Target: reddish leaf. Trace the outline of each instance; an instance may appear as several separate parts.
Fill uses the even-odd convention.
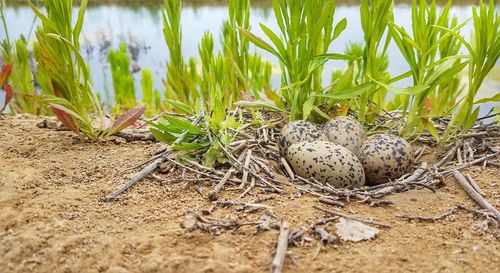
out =
[[[5,106],[8,105],[11,100],[13,96],[13,89],[11,85],[7,84],[5,84],[3,88],[6,94],[5,97]]]
[[[11,100],[13,96],[13,91],[12,87],[8,84],[4,84],[3,88],[6,94],[5,95],[5,99],[4,106],[0,109],[0,113],[4,111],[4,110]]]
[[[146,108],[145,104],[142,106],[131,109],[120,116],[116,119],[111,128],[109,132],[110,135],[114,134],[134,123],[141,117],[144,112]]]
[[[49,108],[56,116],[68,129],[77,133],[79,133],[79,130],[71,115],[66,112],[63,107],[58,107],[58,105],[53,105],[52,103],[49,107]]]
[[[8,78],[12,71],[13,65],[13,63],[11,62],[3,66],[1,71],[0,74],[0,86],[4,86],[4,84],[6,84]]]

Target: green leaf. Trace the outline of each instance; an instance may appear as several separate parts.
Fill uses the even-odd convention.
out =
[[[170,143],[174,142],[175,141],[177,137],[174,136],[168,133],[153,127],[152,128],[151,126],[150,131],[157,141],[161,142]]]
[[[73,40],[74,44],[79,45],[79,38],[83,25],[85,12],[87,5],[88,0],[82,0],[80,6],[78,13],[78,17],[73,32]]]
[[[275,103],[278,108],[285,108],[285,104],[284,104],[280,95],[279,95],[269,87],[264,87],[264,91],[267,98],[268,98]]]
[[[266,26],[263,24],[261,23],[259,24],[261,28],[266,35],[271,41],[275,46],[277,49],[277,50],[281,56],[285,56],[286,55],[286,51],[285,47],[282,42],[280,38]]]
[[[302,111],[303,117],[304,120],[308,118],[310,114],[313,109],[315,100],[315,97],[310,97],[304,102]]]
[[[376,84],[371,82],[367,82],[357,86],[350,88],[338,91],[328,93],[320,94],[316,94],[312,96],[320,97],[324,97],[333,99],[342,100],[354,98],[364,93],[374,89],[376,86]]]
[[[427,90],[428,90],[429,86],[425,85],[418,85],[410,87],[401,88],[388,85],[376,80],[372,79],[373,83],[374,82],[395,94],[415,95],[419,94]]]
[[[480,108],[478,107],[476,107],[467,117],[467,119],[465,123],[464,122],[464,127],[462,128],[464,132],[468,130],[473,127],[478,117]]]
[[[181,143],[176,145],[172,145],[170,148],[174,150],[181,151],[196,151],[210,146],[212,144],[209,142],[183,142]]]
[[[333,36],[332,40],[334,40],[345,30],[347,25],[347,21],[346,18],[343,18],[335,27]]]
[[[319,60],[328,59],[339,60],[352,61],[361,59],[360,57],[353,55],[342,54],[336,53],[328,53],[324,54],[319,54],[312,57],[309,59],[321,59]]]
[[[269,44],[262,39],[258,37],[244,28],[238,27],[239,31],[250,41],[256,45],[258,47],[272,54],[278,58],[284,63],[285,63],[285,59],[281,56],[279,52],[277,51]]]
[[[425,124],[425,127],[430,134],[432,135],[435,140],[439,142],[440,139],[439,134],[434,124],[431,120],[425,119],[426,120],[422,122]]]
[[[169,122],[172,125],[183,131],[186,130],[190,133],[196,135],[201,135],[205,134],[205,132],[197,127],[193,125],[189,122],[185,120],[168,115],[162,117]]]
[[[259,100],[261,101],[239,101],[234,103],[234,106],[243,107],[261,108],[265,108],[282,112],[284,111],[284,109],[277,107],[273,102],[269,101]]]
[[[500,102],[500,92],[498,93],[497,93],[492,97],[480,99],[473,103],[475,104],[479,104],[491,102]]]
[[[191,115],[194,115],[194,109],[190,106],[182,102],[174,100],[169,99],[165,100],[176,109],[183,113]]]

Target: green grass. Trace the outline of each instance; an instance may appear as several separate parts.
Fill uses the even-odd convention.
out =
[[[114,112],[118,112],[121,110],[127,110],[133,108],[136,104],[134,82],[134,78],[131,72],[130,62],[130,58],[127,52],[127,46],[125,43],[121,43],[118,49],[114,50],[110,50],[108,57],[111,71],[114,93]]]
[[[291,120],[308,118],[317,99],[312,95],[323,92],[322,79],[323,64],[330,59],[349,59],[341,54],[328,54],[328,49],[333,42],[342,32],[345,28],[347,20],[342,19],[334,26],[335,1],[319,0],[306,1],[290,0],[273,0],[274,14],[279,27],[280,33],[275,33],[262,23],[260,26],[270,43],[256,36],[244,28],[238,28],[252,43],[274,55],[279,60],[282,72],[281,89],[281,94],[287,103],[287,108]]]
[[[36,30],[37,43],[34,52],[38,67],[38,75],[42,76],[41,86],[43,91],[40,101],[46,103],[48,107],[67,128],[82,136],[92,139],[99,139],[114,134],[136,121],[144,113],[145,107],[133,108],[121,115],[111,124],[106,120],[96,95],[92,88],[88,67],[79,52],[80,45],[79,38],[82,29],[87,1],[82,1],[77,17],[73,26],[72,10],[73,4],[71,0],[45,0],[44,5],[48,14],[43,14],[33,3],[31,7],[41,21],[41,25]]]
[[[91,138],[97,138],[100,132],[94,128],[94,120],[102,115],[100,104],[91,88],[88,68],[79,52],[79,38],[83,23],[86,6],[86,0],[81,3],[75,25],[72,25],[72,0],[45,0],[44,5],[48,14],[44,14],[32,4],[32,8],[42,23],[37,29],[36,34],[38,45],[35,51],[35,58],[38,65],[38,69],[50,79],[51,85],[42,86],[50,90],[44,90],[45,94],[52,94],[44,97],[43,102],[48,103],[51,109],[68,128]]]
[[[446,142],[451,137],[458,132],[465,132],[473,126],[478,116],[479,108],[475,105],[487,102],[496,102],[500,101],[500,95],[498,94],[491,98],[474,101],[477,94],[483,82],[487,75],[494,67],[500,56],[500,16],[496,11],[494,1],[490,0],[488,5],[479,0],[479,7],[474,6],[472,19],[473,29],[470,42],[468,42],[454,29],[448,29],[440,26],[440,29],[456,37],[466,48],[468,52],[468,88],[466,96],[461,102],[457,112],[456,112],[443,135],[441,142]]]
[[[431,103],[435,103],[433,117],[442,116],[450,110],[441,104],[448,99],[453,100],[458,94],[457,77],[465,67],[467,63],[462,61],[463,55],[458,55],[459,44],[457,39],[450,35],[442,32],[438,27],[449,27],[449,11],[451,7],[451,0],[446,4],[438,15],[435,0],[429,6],[425,0],[412,1],[412,35],[408,34],[405,29],[390,22],[390,34],[410,67],[410,71],[413,82],[413,86],[401,90],[400,95],[396,99],[402,102],[401,104],[404,116],[407,116],[406,123],[402,129],[401,134],[406,137],[411,137],[421,133],[426,129],[438,137],[431,119]],[[450,24],[457,29],[464,25],[456,25],[456,21]],[[431,96],[436,97],[434,101],[430,100]],[[446,94],[447,98],[439,98]]]
[[[161,110],[161,96],[159,91],[154,88],[154,84],[152,75],[151,70],[147,69],[142,69],[141,76],[142,97],[142,101],[147,107],[147,111],[146,109],[145,115],[149,117],[153,116],[155,113],[159,113]]]

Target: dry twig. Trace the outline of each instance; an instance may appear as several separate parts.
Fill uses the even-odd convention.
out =
[[[367,219],[359,218],[361,217],[351,215],[347,215],[343,213],[335,211],[327,210],[317,206],[315,206],[313,207],[324,212],[340,217],[365,223],[366,224],[376,225],[382,227],[386,228],[390,228],[391,226],[387,224],[376,221],[371,220]]]
[[[500,212],[483,197],[478,193],[466,179],[458,170],[453,170],[453,174],[456,180],[473,200],[477,202],[481,207],[491,212],[499,223],[500,221]]]
[[[272,262],[271,272],[274,273],[281,273],[283,269],[285,259],[288,246],[289,230],[289,223],[285,220],[284,219],[281,223],[280,231],[276,249],[276,252],[274,258]]]

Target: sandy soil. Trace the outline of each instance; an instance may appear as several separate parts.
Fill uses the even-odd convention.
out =
[[[186,214],[195,208],[210,207],[210,202],[198,194],[193,187],[178,187],[173,184],[168,192],[157,180],[144,180],[125,193],[122,200],[108,204],[99,200],[115,189],[132,173],[123,173],[126,169],[144,161],[158,148],[157,144],[136,142],[126,144],[121,138],[99,143],[84,143],[70,133],[37,128],[36,124],[43,119],[28,116],[0,117],[0,272],[269,272],[278,233],[276,229],[253,236],[254,227],[246,227],[215,236],[200,231],[188,232],[179,226]],[[457,214],[444,221],[433,223],[406,222],[396,218],[396,214],[433,216],[444,212],[459,203],[472,208],[478,207],[453,180],[447,180],[446,185],[435,193],[425,190],[416,190],[388,197],[396,205],[374,208],[358,203],[348,204],[342,211],[387,222],[393,227],[382,230],[375,240],[322,247],[319,255],[313,257],[319,245],[316,241],[289,249],[289,257],[295,258],[295,265],[290,258],[286,259],[284,272],[496,272],[500,266],[500,243],[491,233],[480,228],[482,219],[468,213]],[[305,229],[325,214],[313,208],[317,199],[308,196],[298,197],[291,191],[264,202],[278,215],[288,220],[292,227]],[[485,170],[475,167],[464,172],[472,175],[494,205],[500,207],[499,170],[489,167]],[[221,217],[239,215],[232,209],[219,209],[215,212]],[[235,192],[223,191],[221,198],[234,198]],[[432,160],[432,154],[424,159]]]

